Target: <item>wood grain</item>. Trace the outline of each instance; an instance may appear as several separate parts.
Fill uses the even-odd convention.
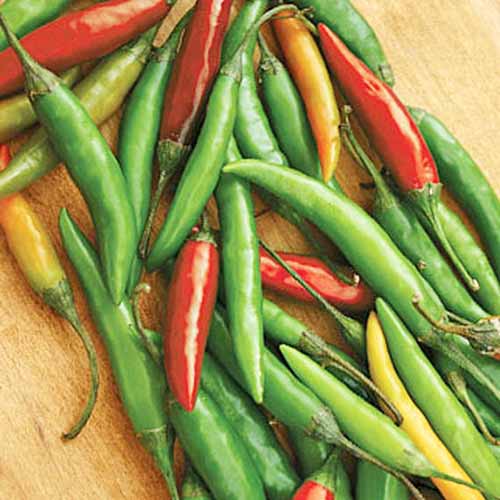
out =
[[[0,498],[25,499],[165,499],[165,488],[150,459],[137,442],[120,404],[103,345],[93,327],[77,281],[67,259],[62,259],[75,287],[78,308],[97,346],[102,382],[97,408],[87,428],[75,442],[63,444],[59,438],[61,431],[68,428],[78,414],[84,402],[88,385],[85,357],[81,346],[69,327],[36,298],[17,269],[4,240],[0,237],[0,399],[0,430],[2,438],[0,449]],[[500,171],[498,167],[500,110],[500,3],[496,0],[356,0],[356,4],[379,34],[395,72],[397,81],[396,89],[405,102],[424,107],[439,116],[460,139],[477,160],[496,189],[500,192]],[[57,215],[61,207],[67,207],[89,234],[90,220],[82,198],[63,169],[59,168],[25,192],[26,196],[40,214],[48,227],[61,255],[63,254],[57,229]],[[275,215],[269,213],[259,218],[259,231],[275,248],[305,252],[308,248],[298,233]],[[289,301],[279,302],[328,338],[337,338],[333,322],[314,306],[301,306]],[[370,194],[359,188],[359,181],[364,178],[344,153],[339,170],[339,179],[358,202],[367,207],[370,203]],[[146,305],[147,321],[150,326],[159,326],[163,293],[159,279],[152,279],[159,296]],[[114,145],[119,119],[117,115],[102,127],[104,134]],[[186,7],[181,1],[174,9],[177,13]]]

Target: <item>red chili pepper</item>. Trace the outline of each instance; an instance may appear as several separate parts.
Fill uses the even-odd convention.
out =
[[[295,494],[292,500],[335,500],[335,495],[328,488],[323,485],[312,480],[307,480]]]
[[[219,268],[219,255],[215,241],[208,228],[203,228],[187,241],[176,260],[169,288],[167,300],[167,313],[164,340],[164,362],[169,385],[176,399],[188,411],[192,411],[195,405],[199,384],[203,359],[213,311],[217,295]]]
[[[0,147],[0,171],[5,169],[10,162],[11,158],[9,147],[7,145],[1,144]]]
[[[60,72],[82,62],[99,58],[112,52],[119,47],[142,33],[166,16],[170,8],[166,0],[110,0],[83,10],[69,13],[43,26],[22,38],[22,44],[35,60],[52,71]],[[12,48],[0,52],[0,95],[9,94],[21,88],[24,81],[24,74],[21,65]]]
[[[470,275],[447,240],[437,215],[442,186],[434,159],[417,126],[404,105],[390,87],[377,78],[373,72],[347,48],[340,38],[321,22],[318,27],[322,49],[327,62],[348,101],[353,107],[362,125],[386,167],[390,170],[398,186],[408,197],[419,216],[430,229],[468,285],[473,290],[478,290],[478,283]]]
[[[297,272],[304,280],[327,300],[334,305],[352,311],[366,311],[373,305],[373,295],[369,288],[362,282],[352,285],[345,283],[338,277],[319,259],[312,257],[280,252],[279,254],[291,268]],[[260,248],[260,259],[261,277],[263,286],[305,302],[313,302],[314,298],[274,259],[264,250],[264,249]]]

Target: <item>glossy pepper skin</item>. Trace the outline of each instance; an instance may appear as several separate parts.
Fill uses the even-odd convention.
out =
[[[436,433],[469,475],[479,484],[494,492],[500,491],[500,466],[472,422],[464,409],[444,382],[399,318],[389,305],[381,299],[377,299],[376,304],[377,313],[384,331],[393,362],[403,383],[415,402],[426,416]]]
[[[164,333],[164,363],[169,386],[174,396],[186,411],[192,411],[196,402],[206,344],[217,294],[219,271],[219,254],[215,241],[208,228],[196,234],[186,242],[176,259],[167,297]]]
[[[211,496],[202,480],[189,464],[185,475],[182,487],[181,496],[181,500],[212,500],[213,497]]]
[[[99,384],[99,378],[96,353],[92,342],[79,317],[74,303],[73,292],[65,272],[61,264],[49,235],[46,229],[36,213],[21,194],[16,194],[0,201],[0,226],[3,230],[10,250],[15,258],[18,265],[34,291],[51,307],[61,316],[70,323],[80,338],[86,350],[91,372],[91,386],[87,404],[77,424],[68,432],[62,435],[68,440],[76,437],[83,428],[90,417],[96,401]],[[6,168],[10,160],[10,154],[8,146],[0,144],[0,170]]]
[[[27,80],[26,89],[38,117],[47,132],[53,146],[65,163],[72,178],[79,188],[87,203],[95,226],[104,275],[113,300],[118,304],[123,297],[137,241],[134,218],[125,183],[120,167],[108,144],[76,96],[52,73],[35,62],[22,47],[15,37],[9,37],[9,41],[22,61]]]
[[[110,297],[102,277],[101,266],[97,253],[64,208],[60,213],[59,227],[64,247],[77,273],[85,294],[93,319],[100,334],[104,340],[122,402],[136,434],[141,443],[154,458],[168,485],[173,499],[178,500],[178,496],[172,466],[173,439],[165,410],[165,402],[167,395],[166,383],[163,371],[146,350],[136,324],[133,312],[128,300],[124,300],[118,305],[114,304]]]
[[[164,0],[110,0],[92,6],[81,11],[71,12],[31,33],[23,38],[23,46],[40,64],[55,72],[61,72],[77,64],[107,55],[147,30],[167,15],[170,5]],[[0,95],[6,95],[21,88],[24,80],[23,69],[13,50],[9,48],[0,53],[0,66],[2,70],[0,77]]]
[[[370,463],[363,461],[358,461],[356,471],[356,475],[357,479],[356,483],[355,500],[410,500],[410,495],[408,490],[404,484],[393,476]]]
[[[471,218],[487,248],[489,256],[500,280],[500,200],[477,164],[466,150],[439,119],[421,109],[415,108],[408,109],[415,120],[436,162],[440,176],[444,184],[453,194]]]
[[[282,252],[278,253],[302,278],[328,301],[342,309],[359,312],[367,310],[373,302],[373,296],[368,287],[361,282],[355,285],[349,285],[341,280],[320,260],[314,257],[305,256]],[[312,302],[316,300],[261,247],[260,252],[260,267],[263,286],[305,302]]]
[[[154,31],[149,31],[133,42],[122,47],[99,63],[93,71],[74,88],[75,94],[85,107],[96,124],[100,125],[118,110],[143,69],[151,48],[151,42],[154,35]],[[25,188],[49,172],[58,165],[60,159],[52,146],[45,130],[41,126],[22,147],[13,159],[8,169],[0,173],[0,198],[21,190]]]
[[[302,478],[306,478],[310,475],[318,470],[325,462],[333,449],[332,445],[316,439],[307,435],[304,431],[299,428],[293,427],[288,427],[288,437],[292,446],[296,460],[297,460],[298,468]]]

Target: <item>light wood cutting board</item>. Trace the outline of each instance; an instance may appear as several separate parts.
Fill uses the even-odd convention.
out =
[[[64,445],[58,436],[76,419],[85,400],[88,382],[86,360],[79,342],[65,323],[54,315],[32,292],[18,270],[0,235],[0,498],[21,500],[28,499],[158,499],[166,497],[164,485],[151,460],[138,443],[122,410],[103,345],[92,324],[76,278],[67,259],[62,258],[76,291],[78,307],[97,347],[101,371],[101,388],[98,404],[89,425],[77,440]],[[491,0],[354,0],[378,34],[396,73],[396,91],[406,103],[426,108],[441,118],[460,139],[479,163],[494,186],[500,193],[500,91],[500,1]],[[90,219],[81,197],[64,170],[60,167],[24,193],[48,226],[59,251],[63,255],[57,228],[57,217],[60,207],[67,207],[86,231],[90,232]],[[275,248],[303,252],[309,250],[296,230],[270,212],[258,219],[259,231]],[[300,306],[293,302],[279,299],[280,303],[329,339],[337,338],[332,320],[314,306]],[[338,173],[340,181],[358,203],[369,208],[371,195],[359,187],[359,182],[367,179],[344,153]],[[159,293],[146,306],[145,316],[149,325],[159,327],[164,293],[160,279],[152,276],[151,281]],[[107,138],[114,144],[119,119],[116,115],[102,129]],[[174,10],[178,12],[185,8],[185,2],[180,2]]]

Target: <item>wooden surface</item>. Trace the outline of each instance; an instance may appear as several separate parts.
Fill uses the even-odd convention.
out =
[[[22,499],[157,499],[166,497],[165,488],[149,457],[140,447],[122,410],[103,345],[91,323],[78,283],[68,261],[63,260],[76,291],[78,307],[97,347],[101,372],[101,389],[97,406],[88,426],[76,441],[63,445],[59,436],[76,418],[85,400],[88,382],[86,361],[80,344],[67,325],[53,314],[32,292],[22,277],[6,247],[5,240],[0,235],[0,436],[0,498]],[[496,189],[500,191],[499,153],[500,135],[500,3],[496,0],[355,0],[356,4],[378,33],[394,69],[397,81],[396,90],[405,102],[424,107],[439,116],[460,139],[480,164]],[[90,220],[81,197],[64,170],[60,168],[27,190],[26,196],[42,216],[62,254],[57,227],[57,214],[61,207],[66,206],[86,230],[90,232]],[[295,230],[269,212],[259,219],[259,231],[275,248],[305,252],[307,248]],[[280,302],[328,338],[334,338],[333,322],[313,306],[301,307],[290,301]],[[369,207],[370,195],[359,188],[359,180],[366,180],[344,154],[339,170],[339,179],[358,202]],[[159,326],[163,293],[159,280],[154,279],[158,297],[147,304],[147,323],[152,326]],[[115,141],[118,117],[114,117],[102,129],[110,141]]]

